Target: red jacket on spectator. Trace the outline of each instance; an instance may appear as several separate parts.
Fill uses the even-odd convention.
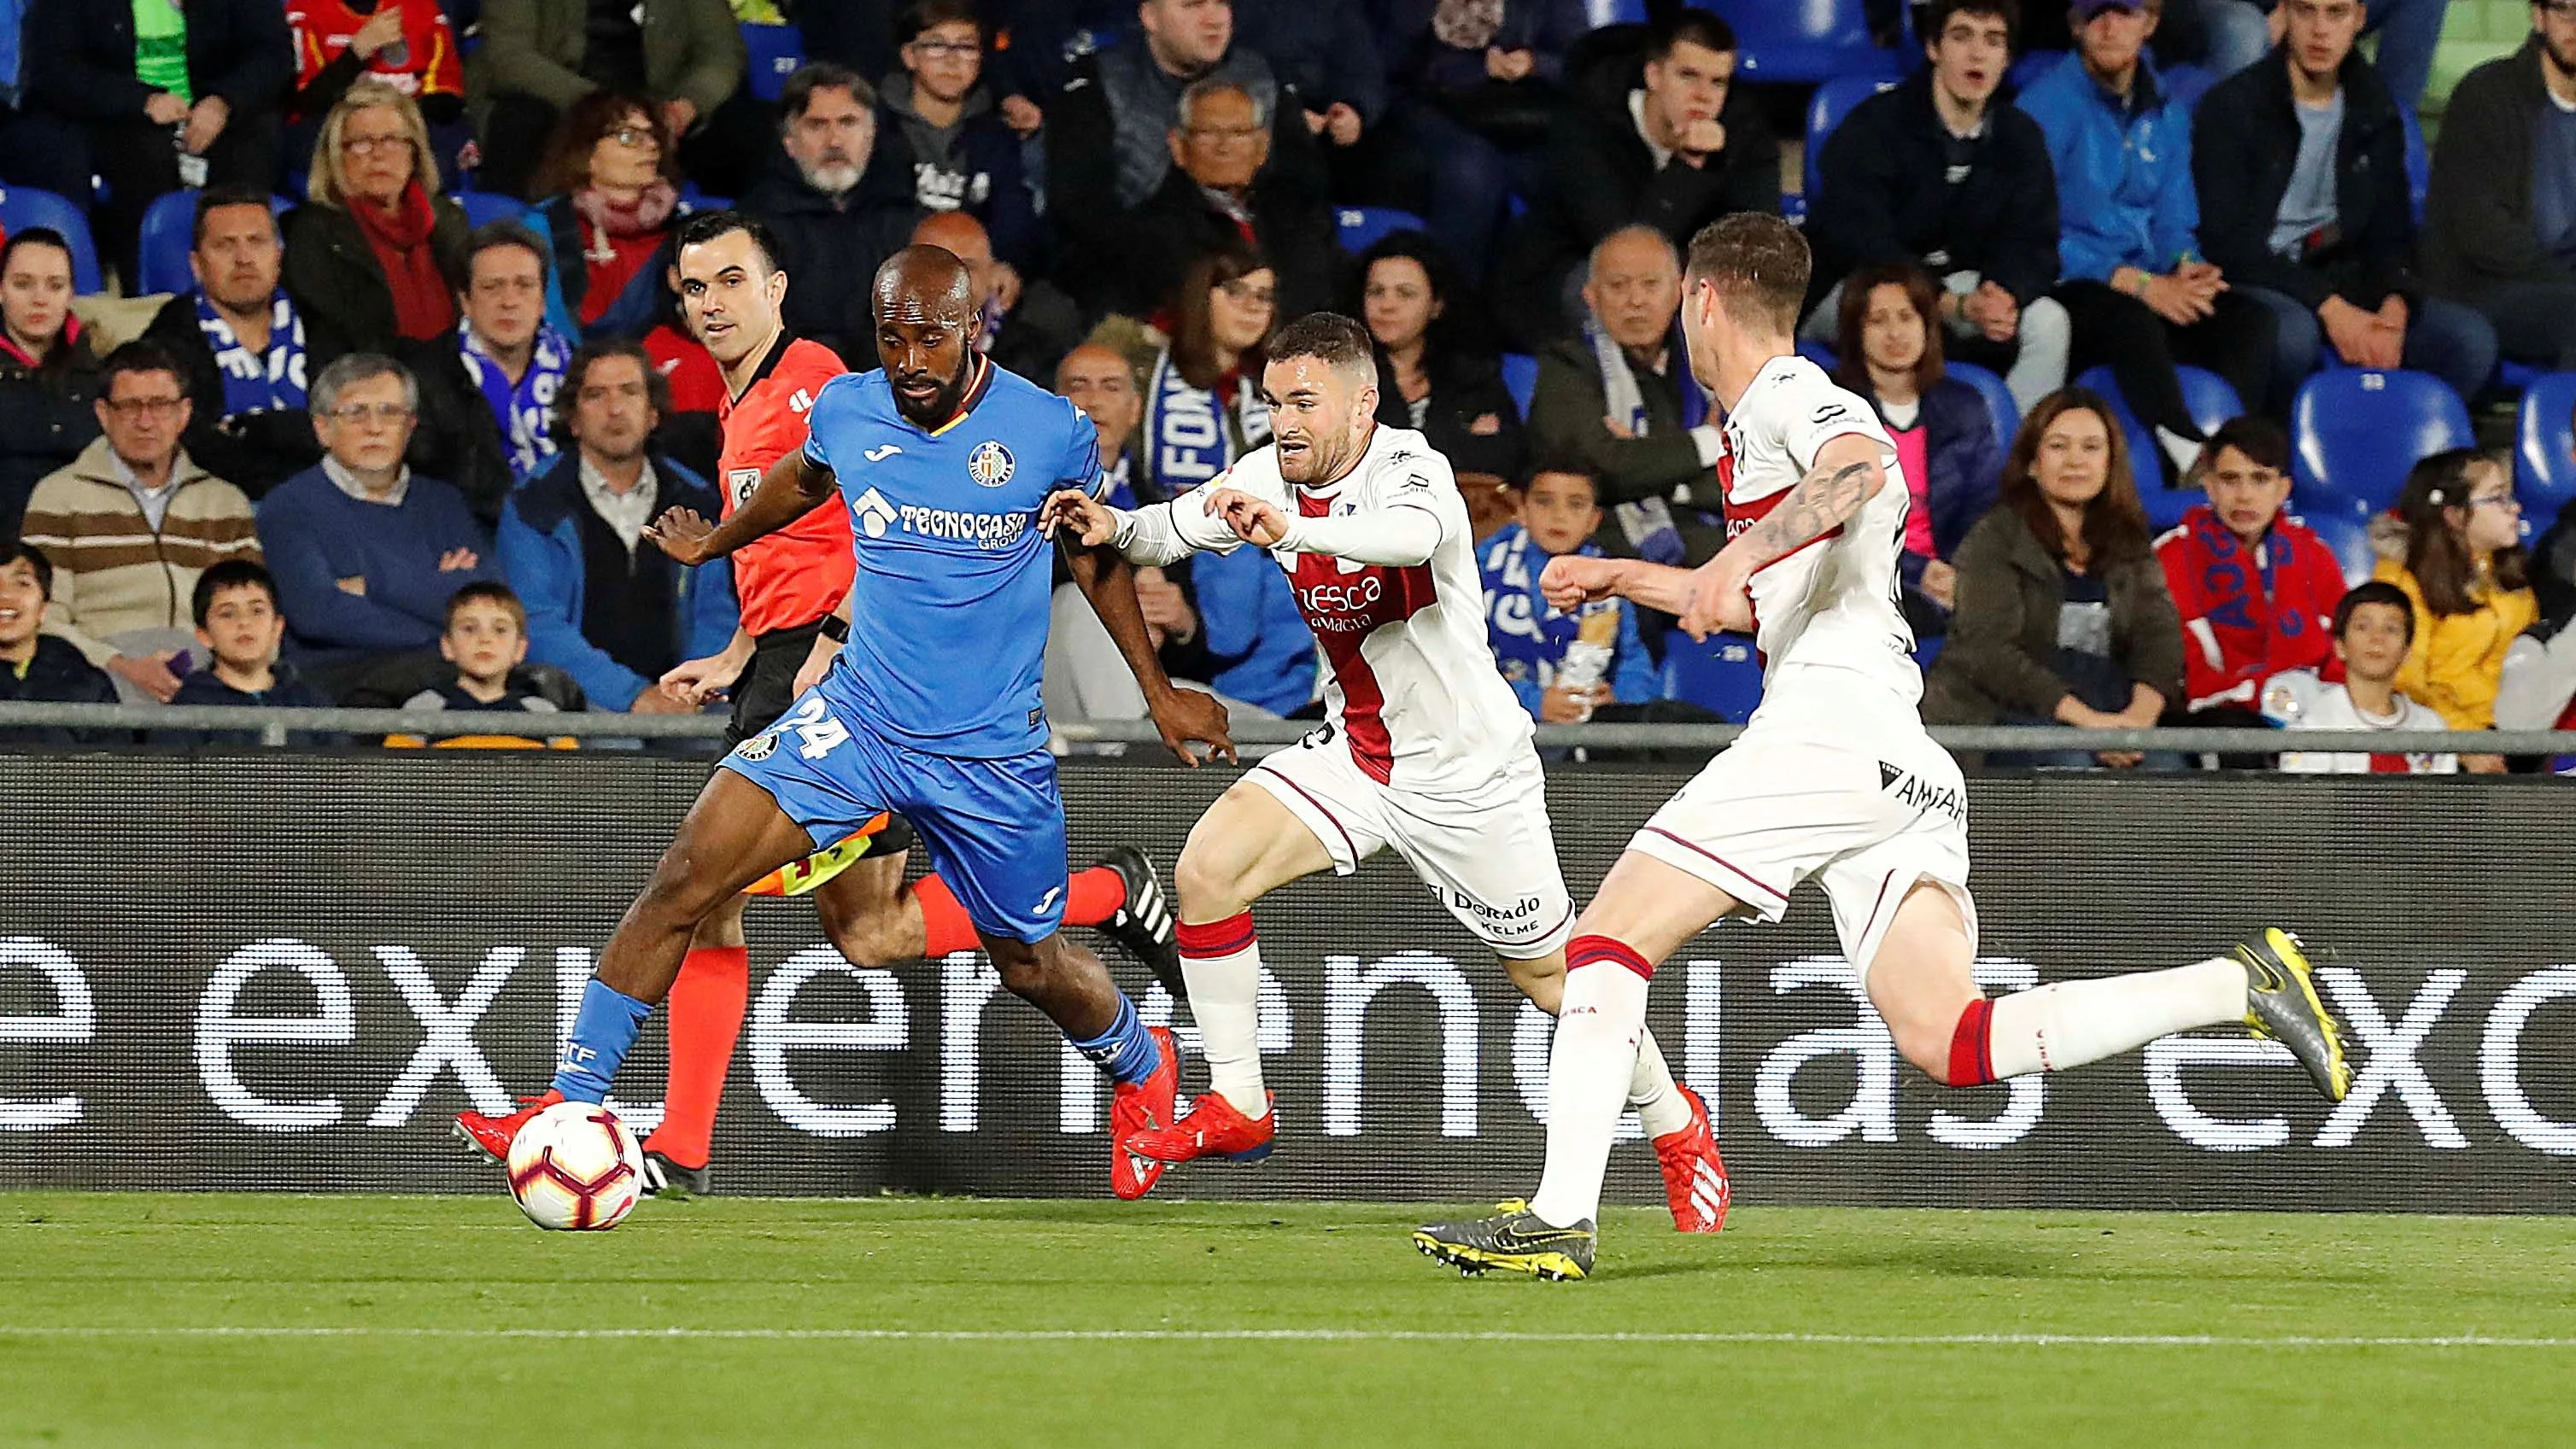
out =
[[[2276,518],[2262,544],[2250,552],[2206,504],[2190,509],[2182,523],[2157,541],[2156,549],[2183,624],[2186,708],[2195,711],[2228,704],[2259,709],[2262,686],[2275,673],[2316,667],[2329,682],[2342,679],[2342,665],[2334,656],[2330,619],[2347,586],[2337,560],[2317,534],[2285,518]]]

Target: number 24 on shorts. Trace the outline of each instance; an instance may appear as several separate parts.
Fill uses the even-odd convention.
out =
[[[819,696],[809,696],[773,728],[781,733],[792,731],[799,740],[799,753],[805,759],[819,759],[851,738],[848,729],[829,714],[827,702]]]

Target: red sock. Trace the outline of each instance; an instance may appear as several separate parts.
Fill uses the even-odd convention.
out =
[[[694,947],[687,954],[666,1001],[670,1059],[664,1119],[645,1145],[687,1169],[704,1167],[710,1158],[712,1129],[730,1061],[746,1011],[748,996],[748,953],[745,947]]]
[[[914,892],[923,914],[926,944],[924,954],[927,959],[937,960],[953,953],[978,949],[979,941],[971,920],[948,886],[936,876],[926,876],[915,884]]]
[[[1113,869],[1106,866],[1096,866],[1072,874],[1069,880],[1064,924],[1080,926],[1095,926],[1107,920],[1126,905],[1125,880]]]
[[[1643,979],[1650,980],[1655,966],[1628,945],[1613,938],[1595,935],[1577,935],[1569,941],[1567,949],[1567,973],[1597,962],[1614,962]]]
[[[1993,1004],[1991,1000],[1980,998],[1965,1008],[1954,1032],[1946,1084],[1954,1087],[1990,1084],[1998,1080],[1993,1071],[1991,1051],[1991,1019]]]

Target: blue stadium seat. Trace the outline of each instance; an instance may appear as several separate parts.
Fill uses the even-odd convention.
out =
[[[0,228],[12,235],[31,228],[49,228],[63,235],[72,252],[75,293],[86,295],[104,291],[97,254],[88,223],[82,210],[56,193],[32,187],[12,186],[0,190]]]
[[[1379,207],[1343,207],[1336,210],[1337,233],[1342,250],[1355,256],[1385,236],[1401,230],[1426,231],[1427,223],[1417,215],[1400,209]]]
[[[2413,216],[2418,228],[2422,225],[2424,208],[2429,186],[2429,151],[2417,117],[2411,108],[2401,105],[2399,109],[2404,136],[2405,167]]]
[[[1661,679],[1663,698],[1698,704],[1733,723],[1744,723],[1762,698],[1762,668],[1753,640],[1741,634],[1714,634],[1704,643],[1696,643],[1677,627],[1667,634]]]
[[[138,296],[192,291],[196,284],[189,262],[193,239],[195,209],[199,192],[182,188],[161,195],[147,211],[141,227]],[[296,204],[289,198],[273,195],[270,199],[271,214],[281,216]]]
[[[780,98],[786,78],[805,63],[804,42],[800,29],[793,25],[765,25],[745,24],[739,27],[749,52],[747,76],[750,93],[754,100],[774,102]]]
[[[1725,18],[1738,36],[1741,78],[1752,83],[1819,82],[1835,76],[1870,75],[1893,77],[1903,74],[1905,57],[1895,49],[1876,45],[1870,36],[1864,0],[1694,0],[1695,8],[1709,9]]]
[[[518,220],[526,214],[526,206],[515,198],[499,193],[472,191],[457,191],[449,194],[464,213],[470,225],[478,227],[497,220]]]
[[[2414,463],[2436,452],[2475,445],[2466,405],[2439,379],[2421,372],[2340,369],[2315,374],[2300,388],[2291,415],[2295,493],[2302,506],[2322,513],[2339,505],[2347,511],[2377,512],[2393,506]]]
[[[1804,166],[1803,197],[1810,207],[1821,190],[1820,171],[1821,157],[1826,141],[1853,109],[1879,92],[1895,87],[1896,80],[1869,75],[1838,75],[1819,84],[1808,108]]]
[[[1537,359],[1531,354],[1505,353],[1500,356],[1500,372],[1504,384],[1524,420],[1529,416],[1539,369]]]
[[[2367,520],[2348,511],[2336,509],[2321,509],[2293,514],[2294,518],[2318,534],[2334,555],[2348,583],[2356,584],[2368,579],[2375,564],[2375,557],[2368,536]]]
[[[1838,366],[1838,357],[1832,349],[1819,342],[1802,339],[1795,344],[1797,355],[1812,362],[1830,375]]]
[[[1585,6],[1589,27],[1595,29],[1621,24],[1646,24],[1650,16],[1644,0],[1586,0]]]
[[[2162,68],[2162,77],[2169,99],[2187,114],[2195,110],[2200,100],[2216,83],[2219,77],[2202,66],[2186,63],[2180,63]]]
[[[2068,52],[2060,50],[2034,50],[2025,53],[2009,67],[2006,83],[2008,92],[2016,93],[2025,88],[2042,74],[2060,64]]]
[[[2543,514],[2553,518],[2565,503],[2576,496],[2576,428],[2571,428],[2571,410],[2576,410],[2576,373],[2551,373],[2540,378],[2524,391],[2517,414],[2516,486],[2535,531],[2544,526]]]
[[[2075,385],[2097,392],[2112,404],[2127,438],[2138,491],[2152,527],[2159,533],[2178,525],[2184,513],[2204,500],[2204,493],[2194,488],[2162,488],[2161,450],[2150,429],[2136,418],[2118,389],[2111,369],[2100,365],[2075,378]],[[2216,374],[2191,366],[2177,366],[2177,375],[2191,418],[2205,431],[2212,430],[2245,411],[2231,386]]]
[[[2018,405],[2001,376],[1981,366],[1958,362],[1945,362],[1946,375],[1975,387],[1985,403],[1993,426],[1999,454],[2008,454],[2019,426]]]

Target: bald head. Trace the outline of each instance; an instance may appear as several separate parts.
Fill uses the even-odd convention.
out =
[[[1662,347],[1680,305],[1682,272],[1674,247],[1662,233],[1650,227],[1632,226],[1605,236],[1592,253],[1584,294],[1587,305],[1604,330],[1621,346],[1635,353]]]
[[[890,257],[877,271],[873,291],[878,355],[900,411],[920,426],[935,427],[952,417],[961,403],[974,358],[974,340],[979,329],[969,268],[953,254],[936,246],[912,245]]]
[[[969,272],[972,305],[980,311],[993,293],[995,260],[988,231],[975,217],[963,211],[932,212],[917,225],[910,240],[915,247],[933,247],[947,252],[965,264]]]
[[[973,310],[971,277],[965,263],[955,254],[937,246],[914,244],[892,255],[877,271],[872,292],[880,325],[900,321],[953,321],[961,325]]]

